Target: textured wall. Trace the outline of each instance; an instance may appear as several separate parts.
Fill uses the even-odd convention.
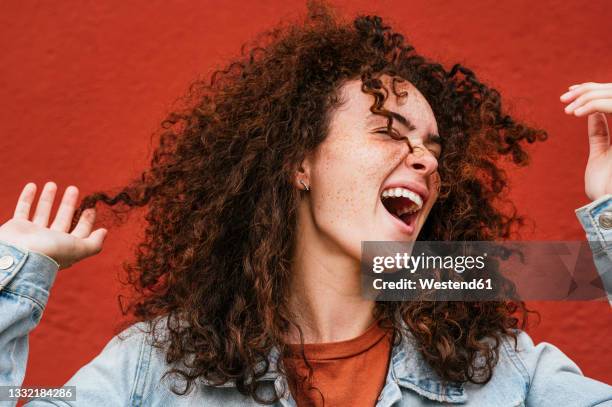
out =
[[[147,164],[149,137],[173,102],[196,76],[205,75],[239,50],[241,44],[283,17],[304,13],[304,1],[177,1],[37,2],[29,0],[0,3],[0,168],[1,180],[0,219],[4,222],[11,214],[20,189],[30,180],[40,185],[54,179],[62,189],[73,183],[85,193],[122,184]],[[587,151],[586,120],[565,116],[558,98],[567,85],[587,81],[612,82],[612,37],[609,29],[612,18],[612,4],[607,1],[590,1],[587,9],[582,1],[524,1],[490,2],[404,1],[335,1],[342,13],[381,12],[414,43],[419,51],[446,64],[463,62],[504,95],[506,105],[520,118],[550,131],[550,140],[533,148],[533,165],[512,173],[512,199],[534,223],[523,235],[531,239],[580,239],[584,236],[572,210],[588,202],[583,192],[583,172]],[[31,351],[26,380],[28,385],[61,385],[81,366],[95,356],[114,333],[113,328],[120,318],[116,297],[121,288],[116,278],[137,240],[138,224],[132,221],[128,226],[111,230],[103,253],[59,274],[41,325],[31,334]],[[553,342],[578,363],[587,375],[612,383],[610,344],[612,315],[608,304],[600,303],[531,303],[542,315],[542,323],[530,331],[535,340]]]

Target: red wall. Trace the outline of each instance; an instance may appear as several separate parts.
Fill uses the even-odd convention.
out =
[[[240,45],[281,18],[305,12],[305,1],[226,1],[36,2],[31,0],[0,3],[0,169],[1,179],[0,222],[10,218],[20,189],[30,180],[41,186],[49,179],[57,182],[61,190],[73,183],[86,193],[123,184],[147,164],[149,137],[173,102],[196,76],[206,74],[239,51]],[[524,231],[527,239],[583,239],[583,233],[572,210],[588,202],[583,191],[583,173],[587,152],[586,119],[565,116],[558,98],[568,85],[587,81],[612,82],[612,4],[607,1],[550,1],[465,1],[334,1],[343,13],[379,12],[404,31],[417,50],[446,64],[463,62],[505,95],[506,104],[518,117],[548,130],[551,136],[547,142],[533,148],[533,165],[512,174],[512,196],[520,210],[532,219],[536,229]],[[25,385],[60,385],[100,351],[113,334],[113,328],[120,317],[116,297],[120,288],[116,275],[137,241],[136,224],[111,230],[102,253],[58,274],[42,323],[31,335],[31,350]],[[541,324],[530,331],[535,340],[554,343],[580,365],[586,375],[612,383],[612,355],[608,350],[612,335],[610,306],[604,302],[564,303],[531,303],[543,316]]]

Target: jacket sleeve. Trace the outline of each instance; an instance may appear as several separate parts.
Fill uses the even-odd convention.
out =
[[[576,209],[576,215],[584,229],[593,255],[595,265],[600,276],[610,304],[612,307],[612,195],[608,194],[587,205],[580,208]]]
[[[0,386],[21,386],[24,379],[28,355],[28,335],[39,323],[48,300],[50,290],[60,267],[54,260],[43,254],[31,251],[0,241]],[[56,399],[36,398],[25,404],[29,407],[67,406],[125,406],[139,405],[146,368],[149,347],[144,347],[145,335],[139,334],[137,323],[112,339],[98,356],[80,369],[76,373],[65,385],[76,386],[76,401],[65,401]],[[0,401],[0,406],[15,406],[17,401],[8,401]]]
[[[526,407],[547,407],[572,406],[576,407],[612,406],[612,386],[584,376],[578,366],[558,348],[550,343],[544,342],[535,345],[527,333],[520,331],[517,343],[519,351],[509,350],[511,356],[527,383]],[[506,343],[514,348],[514,341],[510,340]]]
[[[28,334],[39,322],[49,297],[49,291],[55,279],[59,266],[53,259],[42,254],[26,250],[0,241],[0,386],[20,386],[24,379],[28,353]]]
[[[555,407],[569,405],[578,407],[605,406],[612,406],[612,386],[584,376],[578,366],[558,348],[550,343],[544,342],[535,345],[527,333],[521,332],[518,338],[518,351],[516,355],[516,364],[522,372],[528,384],[528,390],[526,402],[526,406],[548,406]],[[612,195],[607,195],[576,210],[576,214],[585,231],[593,256],[595,265],[603,283],[609,299],[612,305],[612,237]]]

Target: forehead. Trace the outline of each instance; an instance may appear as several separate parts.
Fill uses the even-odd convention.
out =
[[[422,127],[434,134],[438,132],[436,120],[430,105],[420,91],[410,82],[406,80],[395,80],[387,75],[382,75],[381,80],[388,92],[383,108],[398,113],[406,118],[417,127]],[[374,97],[362,91],[362,83],[359,78],[345,82],[338,91],[342,104],[336,113],[340,113],[345,117],[355,120],[359,118],[367,124],[381,122],[386,124],[386,118],[381,115],[371,113],[370,108],[374,101]]]

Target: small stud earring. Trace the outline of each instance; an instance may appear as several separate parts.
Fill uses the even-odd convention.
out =
[[[306,192],[310,191],[310,188],[305,184],[303,180],[298,181],[303,185],[305,191],[308,191]]]

